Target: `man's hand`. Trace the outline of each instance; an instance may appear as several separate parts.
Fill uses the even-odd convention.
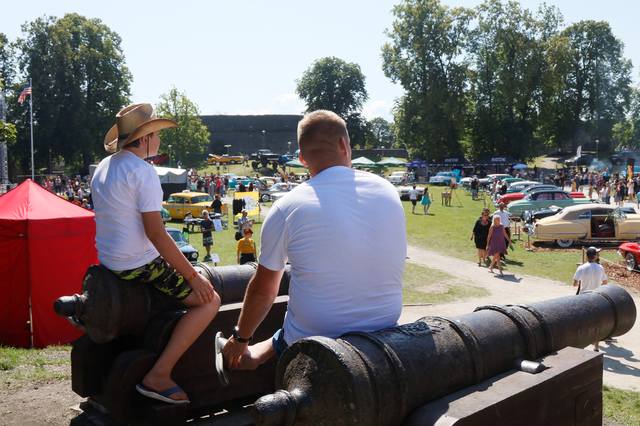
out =
[[[240,365],[242,358],[246,356],[250,357],[250,353],[248,347],[248,343],[243,343],[236,341],[232,336],[227,342],[222,350],[223,356],[226,362],[229,369],[237,369]]]
[[[214,298],[214,290],[212,285],[208,279],[200,274],[196,274],[193,278],[188,281],[189,284],[197,298],[202,304],[211,303]]]

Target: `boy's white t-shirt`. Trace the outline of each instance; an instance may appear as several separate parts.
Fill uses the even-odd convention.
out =
[[[338,166],[326,169],[291,191],[272,206],[262,226],[259,264],[273,271],[283,270],[288,259],[292,265],[288,307],[283,327],[285,340],[289,345],[304,337],[313,336],[337,337],[349,331],[373,331],[396,325],[402,308],[402,279],[407,249],[404,211],[397,192],[389,182],[373,174]]]
[[[159,253],[145,234],[141,213],[161,211],[163,194],[159,178],[153,166],[126,150],[122,150],[117,153],[103,159],[96,169],[91,182],[92,199],[94,206],[96,225],[96,245],[100,262],[109,269],[119,271],[130,270],[146,264],[158,257]]]

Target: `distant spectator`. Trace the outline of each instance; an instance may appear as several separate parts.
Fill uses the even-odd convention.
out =
[[[244,237],[238,241],[237,246],[237,260],[240,265],[250,262],[255,262],[257,258],[257,252],[255,243],[252,238],[253,232],[250,228],[246,228],[243,233]]]

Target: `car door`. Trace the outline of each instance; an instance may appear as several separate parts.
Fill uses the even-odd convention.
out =
[[[640,238],[640,215],[636,214],[626,214],[619,209],[614,209],[613,215],[616,227],[616,238],[622,240],[631,240]]]
[[[172,219],[178,219],[177,206],[178,201],[175,196],[169,196],[164,205],[165,208],[169,213]]]
[[[551,193],[553,202],[548,205],[556,205],[561,207],[565,207],[571,205],[573,205],[573,199],[563,192],[553,192],[555,193]]]
[[[184,196],[180,195],[176,196],[175,197],[175,203],[176,219],[183,219],[187,211],[185,209],[185,203],[186,201]]]

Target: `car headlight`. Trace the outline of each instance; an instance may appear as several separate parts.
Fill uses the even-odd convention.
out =
[[[197,260],[198,254],[197,252],[193,252],[191,255],[191,259],[193,260]]]

